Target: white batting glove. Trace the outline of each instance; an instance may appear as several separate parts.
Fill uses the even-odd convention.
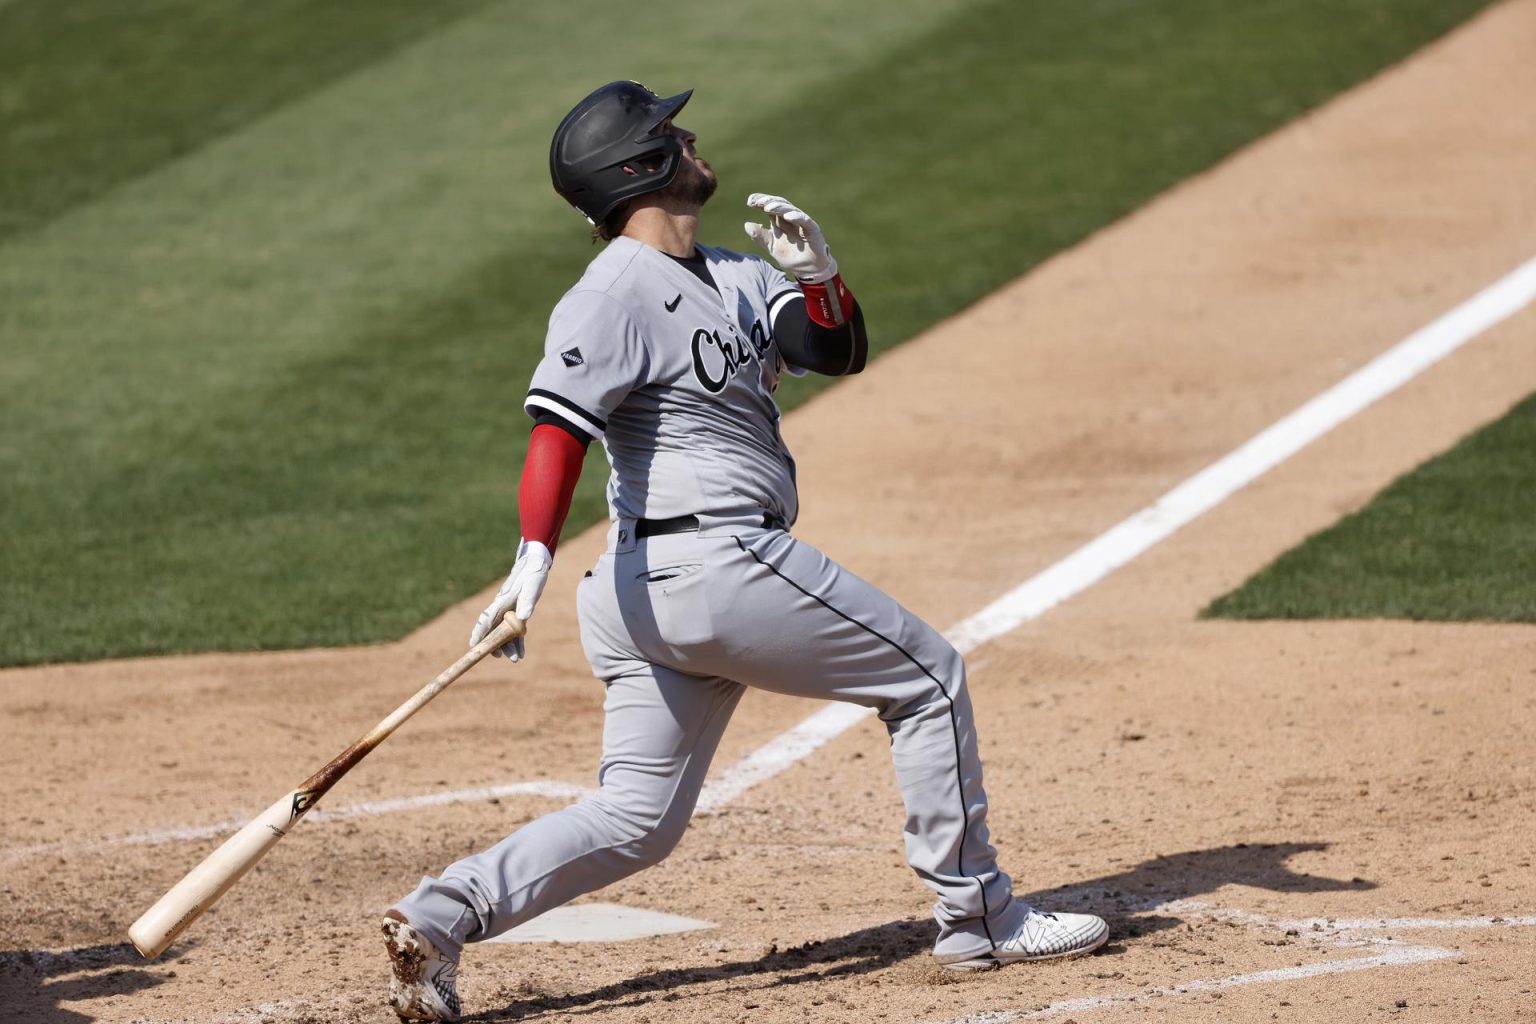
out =
[[[470,647],[475,646],[491,632],[509,609],[515,609],[514,615],[525,622],[530,618],[546,584],[553,557],[545,545],[536,541],[521,541],[514,566],[492,602],[479,617],[470,637]],[[493,652],[493,657],[505,657],[514,662],[521,660],[525,653],[524,637],[519,637]]]
[[[838,267],[829,250],[818,224],[801,210],[784,198],[760,193],[752,193],[747,200],[747,206],[760,209],[770,216],[770,224],[766,226],[755,222],[745,222],[745,232],[766,251],[783,270],[803,282],[816,284],[828,282],[838,273]]]

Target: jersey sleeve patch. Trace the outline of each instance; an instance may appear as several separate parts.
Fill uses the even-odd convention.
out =
[[[551,315],[543,359],[535,369],[524,405],[532,417],[544,410],[559,415],[598,440],[604,439],[610,416],[630,392],[646,383],[651,366],[645,340],[624,305],[606,293],[581,288],[566,294]]]

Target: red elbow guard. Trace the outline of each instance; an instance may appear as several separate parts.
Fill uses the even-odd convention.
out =
[[[824,283],[813,283],[799,282],[805,297],[810,318],[816,323],[827,328],[841,327],[853,313],[854,298],[842,280],[839,273]]]

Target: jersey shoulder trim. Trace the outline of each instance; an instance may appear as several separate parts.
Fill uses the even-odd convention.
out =
[[[775,320],[787,303],[796,299],[804,299],[804,293],[797,287],[791,287],[778,292],[770,297],[768,303],[768,314],[770,325]]]
[[[535,388],[530,390],[524,404],[525,411],[532,417],[537,418],[539,410],[546,410],[566,419],[590,434],[593,439],[602,440],[606,430],[606,421],[582,408],[563,396],[545,389]]]
[[[585,448],[593,439],[588,432],[575,424],[564,414],[545,409],[529,410],[535,422],[535,426],[544,425],[554,426],[568,434]]]

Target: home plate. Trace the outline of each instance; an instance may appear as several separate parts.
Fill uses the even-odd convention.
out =
[[[617,941],[714,928],[712,922],[609,903],[590,903],[557,908],[487,941],[494,942],[559,942],[564,943]]]

